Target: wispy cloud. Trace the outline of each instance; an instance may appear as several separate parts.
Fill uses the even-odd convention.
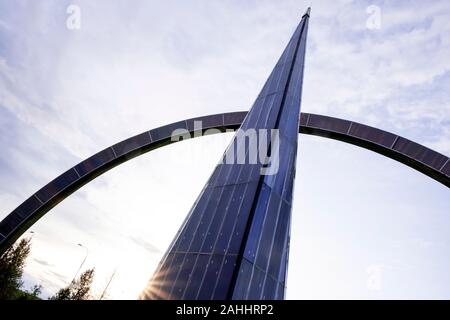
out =
[[[33,260],[37,263],[42,265],[46,267],[50,267],[54,266],[54,265],[44,260],[39,259],[35,258]]]
[[[149,253],[154,254],[162,253],[160,249],[159,249],[155,246],[147,241],[141,238],[130,236],[130,239],[136,244],[146,249]]]

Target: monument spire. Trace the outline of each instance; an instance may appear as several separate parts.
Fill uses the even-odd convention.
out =
[[[187,217],[140,298],[145,299],[284,299],[290,236],[292,197],[296,163],[298,132],[307,32],[310,9],[308,8],[241,126],[195,202]]]

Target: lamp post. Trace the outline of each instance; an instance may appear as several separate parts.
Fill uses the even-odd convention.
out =
[[[100,300],[102,300],[106,293],[108,288],[110,285],[117,271],[117,266],[110,278],[108,282],[99,299]]]
[[[86,254],[76,273],[74,277],[73,278],[71,283],[73,283],[75,280],[77,276],[85,262],[87,258],[89,252],[88,248],[83,245],[79,243],[78,246],[82,247],[86,250]]]

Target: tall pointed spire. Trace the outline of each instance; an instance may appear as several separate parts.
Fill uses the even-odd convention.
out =
[[[307,10],[304,15],[307,15],[309,17],[310,16],[311,8],[312,7],[308,7]]]
[[[296,162],[298,132],[308,21],[310,9],[308,8],[244,121],[196,201],[149,283],[140,298],[145,299],[284,299],[290,235],[292,196]],[[265,155],[255,162],[255,150]],[[261,141],[268,141],[268,148],[264,151]],[[257,139],[252,141],[252,134],[256,134]]]

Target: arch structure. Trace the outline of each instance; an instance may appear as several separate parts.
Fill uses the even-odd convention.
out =
[[[71,194],[95,178],[116,166],[142,154],[178,141],[172,141],[172,133],[177,129],[184,129],[192,133],[204,132],[209,129],[218,129],[218,132],[224,132],[228,129],[238,129],[248,112],[231,112],[211,115],[180,121],[147,131],[122,141],[97,153],[63,173],[43,187],[27,199],[0,222],[0,255],[31,226],[46,213]],[[300,117],[299,133],[325,137],[341,141],[365,148],[400,162],[426,175],[450,188],[450,162],[448,157],[419,144],[402,137],[386,131],[355,122],[332,117],[308,113],[302,113]],[[194,121],[201,121],[202,127],[194,126]]]

